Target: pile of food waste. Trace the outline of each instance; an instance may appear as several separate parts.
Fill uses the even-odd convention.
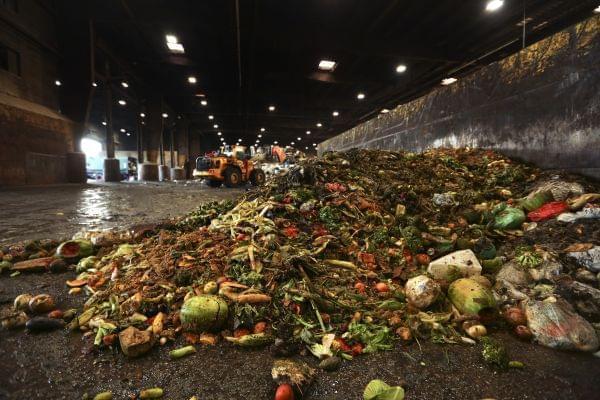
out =
[[[504,328],[524,340],[559,349],[597,352],[600,323],[600,227],[599,184],[578,176],[552,175],[488,150],[438,149],[420,153],[352,150],[305,161],[234,202],[208,203],[184,218],[141,231],[116,234],[86,234],[62,243],[47,241],[5,247],[1,267],[12,273],[73,270],[78,274],[66,282],[73,296],[87,296],[82,310],[56,310],[51,297],[43,294],[24,294],[15,300],[15,311],[1,320],[4,327],[26,326],[33,330],[66,328],[85,332],[97,347],[119,346],[124,354],[134,358],[181,336],[188,346],[172,351],[173,359],[195,353],[194,344],[212,345],[221,340],[243,347],[269,347],[274,354],[286,357],[299,353],[313,353],[322,369],[333,370],[342,362],[367,353],[393,350],[396,344],[422,340],[453,344],[483,343],[482,359],[495,368],[519,367],[487,333]],[[295,391],[310,380],[291,381]]]

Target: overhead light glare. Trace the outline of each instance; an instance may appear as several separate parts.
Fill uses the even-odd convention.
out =
[[[303,139],[301,137],[297,137],[297,140],[300,141]]]
[[[104,127],[105,125],[106,127],[107,123],[106,121],[102,121],[101,123]]]
[[[192,84],[196,84],[197,82],[197,78],[194,76],[189,76],[188,79],[188,83]]]
[[[315,143],[311,144],[315,147],[318,145]]]
[[[295,142],[291,142],[291,146],[295,145]]]
[[[167,46],[171,52],[178,54],[182,54],[186,52],[185,51],[183,45],[179,43],[167,43]]]
[[[218,124],[214,124],[213,127],[213,128],[218,129],[219,125]]]
[[[127,132],[129,133],[126,133],[127,136],[131,136],[131,133]]]
[[[486,11],[491,12],[497,11],[499,9],[504,5],[504,0],[491,0],[487,3],[486,7]]]
[[[398,73],[402,73],[406,72],[407,68],[407,66],[403,64],[401,64],[396,67],[396,72]]]
[[[278,141],[276,141],[272,142],[276,145],[278,144]]]
[[[220,136],[222,135],[222,132],[219,131],[218,133],[217,131],[217,135]]]
[[[124,133],[127,131],[123,128],[122,128],[119,130],[123,133]]]
[[[121,84],[122,87],[124,88],[128,88],[129,86],[129,85],[126,81],[122,81]]]
[[[208,118],[209,120],[213,120],[214,118],[214,116],[213,115],[209,115]]]
[[[308,129],[306,132],[306,135],[310,135],[311,133],[310,129],[309,131]]]
[[[120,106],[125,106],[127,104],[125,100],[122,99],[118,101],[118,104],[122,105]]]
[[[55,80],[55,82],[54,82],[56,86],[61,86],[62,84],[60,80]]]
[[[449,85],[453,84],[453,83],[457,82],[458,79],[453,77],[449,77],[442,80],[441,84],[446,86]]]
[[[175,44],[179,42],[177,37],[175,35],[171,34],[167,34],[166,37],[166,42],[168,43]]]
[[[206,100],[202,100],[201,103],[202,106],[207,106],[207,101]]]
[[[92,86],[95,87],[99,86],[98,85],[96,82],[92,82]]]
[[[261,132],[265,132],[266,129],[263,127],[261,127],[260,130]]]
[[[337,64],[335,61],[329,60],[321,60],[319,63],[318,67],[320,70],[327,71],[331,72],[332,71],[336,68]]]
[[[257,136],[258,138],[262,138],[262,134],[258,134]]]
[[[385,108],[383,108],[380,112],[380,113],[385,114],[389,113],[390,111],[389,109]]]
[[[595,13],[600,14],[600,5],[593,10],[594,12]]]
[[[274,105],[270,105],[268,108],[268,110],[272,112],[275,111],[275,107]]]
[[[333,117],[335,117],[339,116],[339,112],[337,111],[333,111],[332,114]]]
[[[147,117],[146,116],[146,114],[142,112],[141,114],[140,112],[140,117],[143,118]]]
[[[168,118],[168,114],[166,113],[162,113],[162,118]]]
[[[322,128],[322,124],[319,122],[315,125],[320,128],[321,126]]]
[[[358,93],[356,97],[357,97],[358,100],[362,100],[366,97],[364,93]]]

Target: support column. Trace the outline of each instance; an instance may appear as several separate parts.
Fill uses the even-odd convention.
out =
[[[115,158],[115,148],[112,118],[112,86],[110,71],[110,65],[108,61],[105,62],[105,70],[106,80],[105,85],[106,111],[106,138],[105,142],[106,148],[106,158],[104,161],[104,167],[103,169],[105,182],[117,182],[121,180],[119,160]]]
[[[157,163],[159,155],[160,143],[160,137],[162,130],[162,103],[161,96],[157,94],[150,94],[147,98],[146,106],[144,111],[146,116],[144,120],[146,124],[142,125],[143,129],[143,135],[141,139],[142,154],[146,150],[146,156],[143,163],[138,165],[138,180],[143,181],[159,181],[159,168]]]

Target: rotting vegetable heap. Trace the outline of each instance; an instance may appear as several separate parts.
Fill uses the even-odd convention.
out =
[[[97,346],[112,346],[118,338],[124,354],[135,356],[148,351],[158,339],[162,344],[182,333],[188,342],[211,344],[221,336],[239,346],[261,346],[273,343],[272,350],[278,354],[288,355],[306,347],[323,361],[322,368],[335,368],[340,359],[393,348],[394,342],[427,339],[442,343],[471,343],[487,334],[487,330],[506,327],[522,338],[557,348],[597,351],[599,339],[592,323],[600,322],[600,291],[596,274],[600,271],[598,243],[578,243],[577,238],[553,233],[582,223],[598,233],[599,208],[594,204],[600,197],[597,186],[548,178],[539,170],[510,160],[490,150],[437,150],[419,154],[361,150],[327,154],[322,158],[309,160],[236,202],[209,203],[183,219],[137,241],[129,237],[103,242],[96,254],[79,251],[89,247],[86,238],[65,243],[56,253],[69,261],[77,260],[78,278],[67,282],[74,292],[85,291],[89,296],[82,312],[69,322],[70,329],[93,330]],[[483,358],[501,368],[509,364],[505,353],[486,337]],[[555,241],[537,245],[544,236]]]

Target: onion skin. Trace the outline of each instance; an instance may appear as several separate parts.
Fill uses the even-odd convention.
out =
[[[274,400],[293,400],[295,399],[292,387],[288,384],[281,384],[277,389],[276,393],[275,394]]]

